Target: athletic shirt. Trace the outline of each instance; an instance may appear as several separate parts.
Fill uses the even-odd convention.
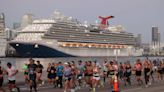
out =
[[[16,72],[16,70],[14,66],[10,66],[12,67],[7,69],[8,75],[8,80],[12,80],[10,81],[16,80],[16,75],[12,75]]]
[[[126,66],[126,72],[129,73],[131,72],[131,66]]]
[[[98,72],[98,67],[94,67],[93,70],[94,74],[93,72],[93,76],[99,76],[100,74]]]
[[[109,74],[112,75],[116,74],[115,73],[114,66],[112,64],[111,67],[112,69],[109,70]]]
[[[87,75],[89,75],[93,74],[93,67],[91,66],[87,66],[86,69]]]
[[[54,75],[56,71],[55,67],[53,66],[51,66],[49,73],[50,74]]]
[[[56,68],[56,72],[57,76],[63,76],[63,71],[64,67],[63,66],[59,66]]]
[[[142,69],[142,68],[141,64],[136,64],[135,67],[136,67],[136,71],[141,71]]]
[[[43,66],[44,65],[41,64],[37,65],[38,71],[36,72],[41,73],[42,73]]]
[[[65,78],[66,77],[70,77],[72,75],[71,70],[71,68],[65,68],[64,73]]]
[[[78,71],[78,75],[82,75],[84,71],[84,66],[82,65],[78,65],[77,67]]]
[[[37,66],[36,64],[30,64],[28,65],[29,73],[30,74],[35,74],[36,72],[35,73]]]
[[[103,71],[107,72],[108,70],[107,66],[106,68],[107,63],[103,64]]]
[[[71,72],[73,76],[76,76],[76,67],[75,66],[71,66]]]

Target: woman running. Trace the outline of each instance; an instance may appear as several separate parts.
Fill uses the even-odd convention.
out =
[[[97,88],[98,83],[100,83],[100,70],[96,63],[96,61],[93,65],[93,80],[92,78],[93,91],[94,92],[96,91],[96,86]]]
[[[113,62],[114,61],[110,61],[110,64],[108,66],[108,72],[109,76],[108,74],[109,80],[109,84],[111,85],[111,89],[113,87],[114,79],[115,72],[115,68]]]
[[[90,89],[92,89],[92,83],[93,71],[93,67],[91,61],[88,61],[86,65],[86,72],[85,70],[86,74],[85,72],[86,76],[85,74],[86,79],[86,83],[90,86]]]
[[[150,67],[151,68],[149,61],[148,63],[148,60],[145,60],[144,63],[144,75],[145,79],[146,87],[148,87],[149,79],[151,71]]]
[[[64,63],[65,67],[64,65],[64,77],[65,81],[64,92],[67,92],[68,90],[68,89],[72,88],[72,80],[71,82],[72,78],[72,72],[71,68],[68,63]]]
[[[134,69],[136,74],[136,78],[139,86],[140,85],[144,83],[143,82],[141,78],[142,72],[142,64],[139,58],[136,62],[135,66],[134,64]]]
[[[158,77],[158,81],[161,81],[163,79],[162,72],[163,64],[160,60],[157,70],[158,75],[157,73]]]
[[[56,71],[54,65],[50,63],[49,62],[47,70],[48,74],[47,76],[48,78],[48,82],[49,84],[53,84],[56,76],[55,71]]]

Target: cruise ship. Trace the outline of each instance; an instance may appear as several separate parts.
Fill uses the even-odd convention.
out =
[[[17,31],[17,35],[14,40],[10,41],[8,44],[12,47],[13,47],[16,53],[17,54],[15,54],[11,56],[24,57],[55,57],[86,57],[117,56],[115,55],[122,56],[128,56],[133,54],[133,50],[135,42],[134,35],[131,33],[125,32],[122,26],[119,25],[107,27],[103,28],[96,24],[94,25],[87,25],[84,23],[79,22],[78,20],[71,17],[69,17],[65,16],[60,13],[61,12],[55,11],[51,17],[46,19],[37,19],[33,20],[32,24],[29,25]]]

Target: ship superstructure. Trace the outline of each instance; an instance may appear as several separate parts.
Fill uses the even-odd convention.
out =
[[[123,27],[119,25],[118,26],[114,26],[106,27],[103,29],[96,25],[90,25],[86,26],[78,21],[78,20],[71,17],[62,16],[60,12],[54,12],[54,16],[48,19],[46,19],[34,20],[32,24],[26,27],[19,31],[17,36],[14,40],[9,43],[15,50],[17,54],[16,56],[25,57],[62,57],[83,56],[115,56],[116,50],[118,50],[117,53],[120,56],[127,56],[132,52],[130,51],[135,43],[133,34],[123,31]]]

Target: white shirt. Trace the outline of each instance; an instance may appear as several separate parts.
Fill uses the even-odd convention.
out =
[[[16,80],[16,75],[13,75],[16,71],[15,67],[13,65],[12,67],[7,69],[8,75],[8,80],[12,80],[10,81],[15,80]]]

